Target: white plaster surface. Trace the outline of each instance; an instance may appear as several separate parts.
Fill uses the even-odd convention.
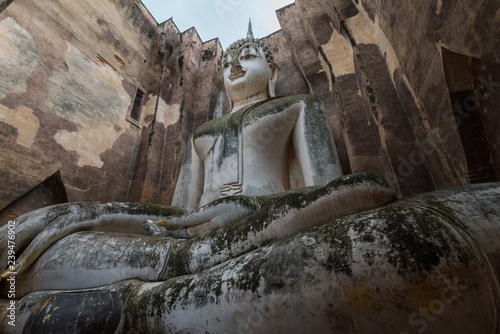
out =
[[[15,127],[18,131],[17,136],[16,143],[29,149],[33,143],[38,129],[40,125],[38,118],[33,114],[33,110],[29,108],[24,106],[20,106],[14,109],[10,109],[2,104],[0,104],[0,120]]]
[[[116,141],[129,125],[125,117],[132,99],[122,86],[122,76],[107,66],[103,66],[86,57],[80,50],[68,43],[65,56],[68,70],[60,69],[55,70],[47,84],[47,97],[42,107],[43,111],[54,114],[77,124],[79,130],[75,131],[60,130],[55,136],[55,140],[67,150],[76,151],[79,157],[78,166],[82,167],[86,165],[100,168],[103,164],[100,154],[111,148]],[[94,77],[95,81],[88,79]]]

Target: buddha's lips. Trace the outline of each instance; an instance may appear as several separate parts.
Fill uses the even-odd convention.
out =
[[[229,78],[231,80],[233,80],[240,77],[245,75],[247,71],[242,69],[237,72],[230,75]]]

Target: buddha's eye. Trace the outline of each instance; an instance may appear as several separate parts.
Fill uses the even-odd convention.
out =
[[[248,54],[245,54],[239,57],[243,60],[249,60],[255,58],[256,56],[252,54],[246,53]]]

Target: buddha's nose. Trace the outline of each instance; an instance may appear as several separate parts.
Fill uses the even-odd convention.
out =
[[[236,60],[231,61],[231,67],[230,69],[231,73],[235,73],[239,72],[242,68],[238,60],[239,59],[234,59]]]

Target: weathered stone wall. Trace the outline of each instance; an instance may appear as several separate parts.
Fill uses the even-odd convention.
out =
[[[156,41],[156,23],[147,12],[130,1],[78,2],[54,1],[50,3],[24,0],[16,0],[0,16],[1,43],[0,60],[0,87],[1,167],[2,189],[0,207],[5,206],[59,170],[70,201],[89,200],[124,200],[127,196],[132,164],[135,158],[140,130],[126,120],[138,86],[150,92],[157,84],[156,67],[153,63]]]
[[[147,134],[143,133],[139,155],[140,160],[136,165],[129,200],[141,202],[169,205],[172,198],[189,136],[195,128],[211,119],[216,105],[218,95],[222,88],[222,77],[220,63],[223,51],[218,39],[213,40],[203,43],[194,28],[181,33],[170,19],[159,27],[159,51],[161,67],[161,76],[158,89],[159,93],[158,104],[155,113],[148,119]]]
[[[344,172],[369,172],[383,177],[392,184],[400,196],[461,185],[469,183],[500,180],[497,143],[499,134],[491,129],[499,127],[498,102],[500,80],[498,65],[500,54],[500,43],[497,38],[500,27],[500,2],[491,0],[474,2],[464,1],[454,3],[430,0],[410,3],[369,0],[334,0],[330,1],[296,0],[294,4],[277,11],[283,34],[287,39],[292,56],[306,81],[309,90],[323,99],[337,145]],[[454,65],[454,71],[470,73],[467,82],[470,94],[462,95],[461,100],[450,98],[449,73],[445,73],[443,58],[444,48],[463,55],[471,65],[464,66]],[[477,139],[479,131],[482,137]]]
[[[0,210],[20,197],[59,170],[70,201],[94,200],[115,201],[136,201],[169,204],[187,138],[194,127],[210,119],[222,84],[219,63],[222,51],[218,40],[203,43],[193,28],[181,34],[171,20],[159,25],[140,2],[120,0],[40,3],[28,0],[17,0],[0,13],[0,143],[0,175],[3,182],[0,194]],[[138,87],[145,92],[139,123],[127,122]]]

